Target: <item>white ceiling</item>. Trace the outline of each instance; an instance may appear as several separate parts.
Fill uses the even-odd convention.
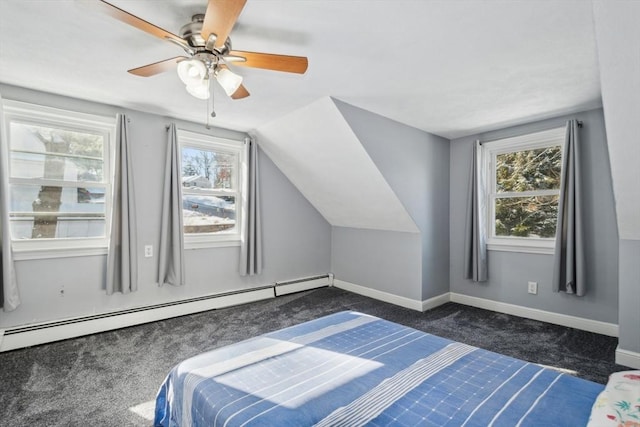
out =
[[[214,125],[244,131],[257,129],[323,97],[330,96],[409,125],[449,138],[601,106],[600,89],[591,2],[583,0],[532,1],[464,0],[455,1],[383,0],[249,0],[231,34],[234,49],[309,56],[309,71],[303,76],[237,67],[252,97],[232,102],[219,91]],[[174,72],[147,78],[129,75],[125,70],[182,54],[182,49],[99,13],[87,5],[93,0],[0,0],[0,82],[204,123],[207,106],[189,95]],[[192,14],[204,12],[207,0],[113,0],[114,4],[175,34]]]

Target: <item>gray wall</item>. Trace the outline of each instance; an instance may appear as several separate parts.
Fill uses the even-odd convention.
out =
[[[162,195],[161,185],[164,173],[166,136],[165,126],[171,122],[169,118],[8,86],[0,86],[3,97],[71,110],[111,115],[124,111],[131,120],[130,127],[137,209],[138,251],[140,267],[138,291],[127,295],[117,294],[107,296],[104,291],[105,255],[23,261],[16,261],[16,271],[23,305],[11,312],[0,315],[0,327],[4,327],[105,312],[260,286],[283,280],[329,273],[331,260],[331,228],[325,220],[291,184],[264,153],[260,152],[261,209],[263,222],[264,272],[258,276],[241,278],[238,273],[239,247],[187,250],[185,254],[186,272],[186,285],[182,287],[157,286],[157,258],[143,258],[143,245],[152,244],[156,253],[159,244],[160,210]],[[206,130],[203,125],[177,121],[178,127],[229,138],[243,138],[245,134],[221,129]]]
[[[620,239],[619,246],[619,279],[620,292],[619,323],[620,327],[619,332],[619,349],[640,353],[640,240],[624,239]]]
[[[386,263],[390,269],[377,281],[386,283],[385,288],[390,287],[394,289],[392,293],[414,299],[423,300],[449,291],[449,208],[449,141],[445,139],[372,113],[337,100],[333,100],[363,146],[420,230],[419,265],[421,278],[419,290],[411,289],[397,279],[398,270],[406,263],[405,250],[396,251],[389,249]],[[334,229],[332,251],[332,267],[338,279],[346,265],[375,259],[379,249],[364,244],[356,245],[341,238],[347,231]],[[403,233],[393,236],[370,231],[372,241],[385,235],[396,244],[401,241],[412,241]],[[367,286],[372,283],[365,280],[369,273],[363,271],[360,280],[353,283]],[[364,238],[366,231],[349,233]],[[350,251],[344,250],[340,244],[350,244]],[[386,244],[380,240],[379,245]]]
[[[451,141],[450,190],[450,272],[452,292],[564,314],[618,324],[618,239],[609,158],[602,110],[598,109],[483,134],[458,139]],[[552,293],[551,286],[553,260],[551,255],[493,251],[489,251],[489,281],[485,283],[474,283],[463,278],[463,252],[466,208],[472,145],[475,139],[488,140],[532,132],[562,125],[570,118],[576,118],[585,122],[580,134],[580,142],[583,147],[585,201],[587,276],[587,295],[581,298],[561,293]],[[532,295],[527,293],[527,281],[538,281],[538,295]]]
[[[337,279],[418,301],[422,301],[421,292],[422,264],[421,255],[421,237],[419,233],[411,233],[338,227],[332,227],[332,270]]]

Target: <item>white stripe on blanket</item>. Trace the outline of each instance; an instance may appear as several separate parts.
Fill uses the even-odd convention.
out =
[[[464,356],[478,349],[477,348],[459,343],[453,343],[423,359],[383,381],[377,386],[348,405],[337,409],[315,425],[318,427],[362,425],[374,419],[397,400],[445,367],[449,366]]]

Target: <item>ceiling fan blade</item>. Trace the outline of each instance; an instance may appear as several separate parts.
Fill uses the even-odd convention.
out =
[[[168,71],[176,68],[178,62],[183,59],[187,59],[186,57],[180,56],[150,64],[140,67],[128,70],[129,73],[139,76],[144,77],[148,77]]]
[[[306,72],[308,65],[308,59],[304,57],[271,54],[232,50],[228,53],[233,56],[245,57],[246,61],[232,61],[233,65],[238,66],[242,66],[294,73],[303,74]]]
[[[207,41],[211,33],[216,35],[214,47],[218,48],[223,47],[225,42],[245,4],[247,0],[209,0],[202,27],[201,34],[204,40]]]
[[[121,9],[103,0],[98,0],[95,4],[101,11],[120,21],[130,25],[159,38],[172,40],[182,46],[186,44],[185,40],[178,36],[146,21]]]
[[[231,95],[231,98],[235,100],[245,98],[251,95],[243,85],[240,85],[238,89]]]

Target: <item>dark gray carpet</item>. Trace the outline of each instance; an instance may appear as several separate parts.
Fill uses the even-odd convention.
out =
[[[197,314],[45,345],[0,354],[0,426],[150,426],[151,422],[129,408],[138,406],[138,413],[151,412],[156,391],[171,367],[182,360],[208,350],[342,310],[354,310],[370,314],[434,334],[529,361],[575,372],[577,376],[604,384],[611,372],[626,368],[614,364],[614,354],[618,339],[450,303],[424,313],[413,311],[333,288],[325,288],[255,303]]]

